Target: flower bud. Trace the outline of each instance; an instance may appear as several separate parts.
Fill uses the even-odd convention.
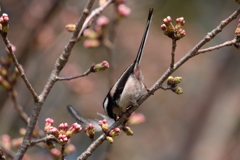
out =
[[[44,130],[47,131],[51,130],[50,129],[50,128],[54,122],[54,120],[50,118],[46,118],[48,119],[45,119],[45,126]]]
[[[182,80],[182,77],[174,77],[173,81],[175,84],[179,84]]]
[[[120,6],[119,4],[117,10],[119,15],[123,17],[124,17],[128,16],[131,12],[131,9],[124,4],[120,4]]]
[[[1,63],[0,65],[0,75],[4,77],[7,77],[8,73],[9,72],[5,69],[7,68],[2,67]]]
[[[68,129],[68,124],[66,123],[61,123],[58,128],[60,132],[61,133],[65,133]]]
[[[179,40],[180,39],[184,37],[185,37],[186,33],[185,30],[181,30],[180,32],[177,32],[176,38]]]
[[[85,30],[84,31],[84,36],[90,39],[97,39],[99,35],[98,34],[97,32],[91,29],[87,29]]]
[[[8,32],[9,28],[9,18],[7,14],[5,13],[4,12],[0,18],[0,23],[2,26],[1,30],[6,33]]]
[[[106,139],[110,144],[114,143],[114,141],[112,137],[107,136]]]
[[[103,132],[107,132],[109,130],[109,126],[106,120],[101,120],[97,123],[101,126]]]
[[[133,131],[129,128],[131,127],[124,126],[122,129],[126,135],[131,136],[133,136]]]
[[[183,89],[180,87],[176,87],[173,89],[171,90],[177,94],[182,94],[183,93]]]
[[[68,155],[74,152],[75,150],[76,152],[76,147],[72,144],[68,144],[65,148],[65,153]]]
[[[107,0],[99,0],[99,6],[101,6],[107,2]]]
[[[171,76],[169,76],[167,80],[167,85],[170,86],[175,85],[174,80],[175,79]]]
[[[1,85],[4,89],[8,90],[11,90],[12,88],[11,84],[7,81],[0,75],[0,87]]]
[[[236,35],[240,34],[240,18],[238,21],[237,27],[235,31],[235,34],[238,34]]]
[[[52,150],[50,151],[53,156],[54,154],[54,156],[59,158],[61,155],[61,151],[59,149],[55,148],[52,148],[54,149],[50,149]]]
[[[84,129],[86,130],[84,130],[87,136],[93,141],[94,140],[95,130],[93,125],[91,124],[90,124]]]
[[[49,132],[49,133],[53,135],[57,138],[58,137],[60,133],[56,127],[51,126]]]
[[[83,42],[83,46],[87,48],[91,48],[98,47],[100,45],[100,41],[96,39],[87,39]]]
[[[108,134],[110,137],[114,137],[119,136],[120,132],[120,129],[119,128],[115,128],[108,133]]]
[[[65,134],[60,134],[58,137],[59,142],[62,146],[63,145],[67,143],[69,139],[68,138]]]
[[[72,125],[66,133],[67,136],[70,137],[74,134],[79,133],[82,129],[81,125],[77,124],[79,123],[76,123],[72,124]]]
[[[22,136],[24,136],[26,132],[26,129],[24,128],[20,128],[19,130],[19,134]]]
[[[185,18],[181,17],[176,19],[176,23],[177,23],[175,27],[176,30],[182,30],[182,28],[185,23],[184,19]]]
[[[145,116],[141,113],[139,113],[133,112],[128,121],[128,124],[133,125],[135,125],[145,122]]]
[[[67,24],[65,27],[67,31],[72,32],[75,30],[76,26],[75,24]]]
[[[107,26],[109,23],[109,19],[108,18],[104,16],[101,16],[97,19],[96,24],[99,26]]]
[[[106,61],[104,61],[100,63],[93,66],[92,69],[93,72],[97,72],[102,71],[110,67],[109,63]]]

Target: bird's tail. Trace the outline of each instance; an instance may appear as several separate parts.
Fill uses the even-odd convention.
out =
[[[150,8],[149,11],[148,17],[146,25],[145,31],[143,35],[142,39],[138,52],[137,56],[134,62],[134,64],[139,63],[140,63],[140,62],[142,55],[145,44],[147,38],[150,25],[152,18],[153,12],[153,8]]]

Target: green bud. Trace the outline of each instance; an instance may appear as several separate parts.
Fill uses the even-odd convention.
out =
[[[175,77],[174,76],[173,81],[175,84],[179,84],[182,80],[182,77]]]
[[[183,89],[181,87],[177,87],[174,92],[177,94],[178,94],[178,95],[183,93]]]
[[[76,26],[75,24],[67,24],[65,27],[67,31],[72,32],[75,30]]]
[[[114,142],[113,138],[108,136],[107,135],[106,140],[111,144],[115,143]]]
[[[130,129],[131,128],[126,126],[122,128],[122,129],[127,136],[133,136],[133,131]]]
[[[110,131],[108,135],[111,137],[114,137],[119,136],[120,132],[120,129],[118,128],[114,128],[114,129]]]

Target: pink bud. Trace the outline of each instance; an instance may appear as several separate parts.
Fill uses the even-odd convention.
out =
[[[58,128],[60,129],[58,130],[67,131],[68,129],[68,124],[66,123],[61,123]]]
[[[56,156],[59,156],[60,158],[61,154],[61,151],[59,149],[55,148],[53,148],[52,150],[51,148],[51,153]]]
[[[54,120],[50,118],[46,118],[45,121],[45,125],[52,125],[54,122]]]
[[[131,9],[125,5],[124,4],[120,4],[118,7],[118,12],[121,16],[125,17],[129,15],[131,13]]]
[[[164,32],[167,28],[168,27],[164,24],[163,25],[162,23],[161,28]]]
[[[109,24],[109,19],[108,18],[104,16],[100,16],[97,20],[97,25],[101,26],[105,26]]]

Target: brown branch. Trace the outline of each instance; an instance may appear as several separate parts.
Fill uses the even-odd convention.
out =
[[[70,80],[78,78],[87,76],[91,73],[93,72],[93,67],[92,69],[93,66],[90,68],[85,72],[83,74],[70,77],[58,77],[57,75],[56,80],[60,81],[69,80]]]
[[[52,141],[57,142],[57,140],[54,136],[50,134],[51,135],[47,135],[47,136],[36,140],[32,140],[30,141],[31,145],[36,145],[34,144],[45,142],[43,143],[48,143],[48,141]]]
[[[83,32],[88,26],[89,22],[95,17],[99,15],[100,15],[101,12],[108,6],[115,1],[113,0],[108,0],[108,1],[104,3],[104,4],[97,8],[93,10],[89,16],[87,17],[85,22],[84,22],[80,32],[79,31],[78,38],[80,38]]]
[[[240,8],[238,8],[235,12],[226,19],[219,24],[215,29],[210,32],[194,47],[181,59],[180,59],[172,69],[169,67],[156,83],[149,89],[150,90],[141,96],[141,97],[138,101],[138,105],[134,105],[123,114],[121,116],[110,128],[110,130],[119,126],[123,124],[138,107],[150,96],[159,89],[164,87],[162,85],[165,80],[174,72],[188,60],[193,57],[199,54],[199,49],[205,44],[215,37],[218,33],[222,31],[222,29],[235,19],[237,18],[237,17],[240,13]],[[86,160],[97,148],[99,146],[103,143],[106,138],[106,134],[104,133],[89,146],[86,151],[81,154],[77,159],[78,160]]]
[[[20,75],[25,83],[27,87],[31,93],[33,97],[35,102],[38,102],[39,98],[37,94],[32,86],[25,75],[23,68],[22,68],[17,59],[14,52],[13,52],[11,44],[8,38],[6,33],[2,32],[1,31],[1,35],[6,46],[12,58],[14,63],[17,68],[19,73],[20,73]]]
[[[1,141],[0,144],[0,148],[2,148],[2,149],[7,156],[12,158],[13,159],[16,153],[10,149],[4,146],[4,143],[3,145]]]
[[[175,52],[177,44],[176,42],[178,41],[176,39],[172,39],[172,46],[171,59],[170,68],[173,69],[174,68],[175,60]]]
[[[221,44],[211,47],[205,49],[201,49],[196,53],[199,54],[209,52],[215,50],[228,46],[233,46],[236,42],[236,38],[233,39],[233,40],[225,42]]]
[[[50,76],[42,92],[39,97],[39,101],[36,103],[31,116],[24,139],[19,149],[15,158],[15,160],[19,160],[23,158],[23,156],[27,150],[30,145],[31,136],[33,132],[35,126],[42,107],[48,95],[56,81],[56,76],[58,76],[60,72],[67,62],[72,50],[72,49],[77,41],[78,36],[80,31],[83,27],[83,23],[84,23],[88,14],[92,7],[95,0],[88,0],[88,1],[80,18],[76,25],[76,28],[71,38],[65,48],[63,52],[57,60]]]
[[[11,98],[14,106],[21,118],[27,125],[28,123],[28,119],[29,117],[28,116],[24,111],[22,107],[22,106],[19,105],[17,101],[17,97],[16,92],[15,90],[11,90],[9,93],[9,95]]]
[[[165,72],[155,84],[150,88],[149,92],[144,94],[140,99],[138,102],[141,104],[142,103],[153,93],[159,89],[162,85],[165,80],[174,72],[188,60],[193,57],[197,55],[200,48],[212,39],[219,33],[221,32],[224,27],[225,27],[231,22],[235,19],[237,18],[237,17],[240,13],[240,8],[238,8],[234,13],[224,20],[214,29],[210,32],[195,46],[182,58],[176,63],[173,69],[169,69],[165,71]]]
[[[65,155],[64,150],[65,152],[65,145],[62,145],[61,150],[61,152],[62,158],[60,159],[64,160]]]

